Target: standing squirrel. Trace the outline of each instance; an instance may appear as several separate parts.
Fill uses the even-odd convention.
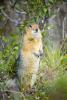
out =
[[[27,90],[28,88],[32,88],[32,87],[34,84],[36,80],[36,77],[38,72],[40,60],[40,56],[44,55],[43,54],[43,50],[42,37],[38,24],[33,24],[31,25],[27,28],[23,38],[23,45],[20,52],[19,65],[18,66],[17,73],[19,84],[20,82],[19,86],[22,92],[24,90],[22,89]]]

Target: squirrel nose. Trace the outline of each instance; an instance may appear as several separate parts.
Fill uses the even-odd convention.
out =
[[[37,32],[38,32],[38,29],[34,30]]]

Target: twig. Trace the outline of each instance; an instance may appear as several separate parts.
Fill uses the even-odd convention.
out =
[[[8,19],[12,22],[16,23],[15,22],[17,21],[12,19],[3,11],[5,10],[1,9],[2,14]]]

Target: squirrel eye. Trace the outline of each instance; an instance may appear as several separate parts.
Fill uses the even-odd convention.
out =
[[[29,25],[30,28],[32,28],[32,25]]]

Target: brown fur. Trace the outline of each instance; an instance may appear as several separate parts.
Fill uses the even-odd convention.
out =
[[[43,53],[42,38],[42,36],[39,28],[37,24],[32,24],[31,26],[26,29],[26,33],[24,34],[23,41],[23,45],[20,52],[20,56],[18,69],[17,73],[18,77],[19,84],[20,82],[19,86],[22,92],[24,89],[24,91],[27,90],[33,86],[36,80],[36,77],[38,72],[40,60],[40,57]],[[10,87],[16,88],[17,85],[16,84],[17,81],[16,80],[15,78],[13,81],[11,80],[7,83],[11,86]],[[11,84],[13,85],[10,85]]]
[[[34,84],[36,79],[36,75],[38,71],[39,68],[40,56],[43,52],[42,40],[42,36],[41,33],[37,24],[31,24],[33,25],[29,27],[29,29],[28,27],[24,36],[23,43],[23,48],[21,50],[21,62],[23,62],[20,67],[19,69],[18,67],[18,74],[19,78],[21,81],[21,88],[24,87],[28,88],[26,87],[32,87]]]

